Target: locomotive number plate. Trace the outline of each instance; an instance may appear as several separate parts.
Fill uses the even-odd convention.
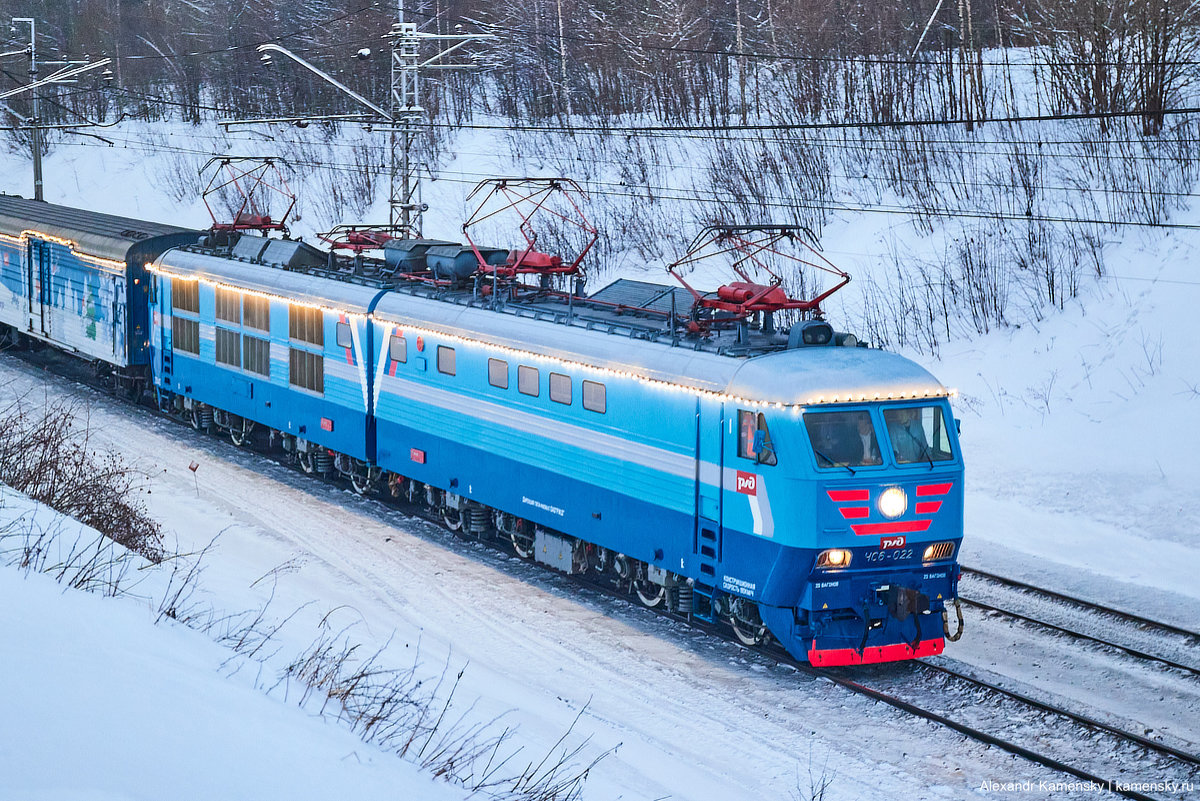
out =
[[[868,562],[877,563],[892,561],[900,561],[912,559],[914,555],[913,549],[909,548],[902,548],[900,549],[893,549],[876,551],[867,553],[865,557]]]

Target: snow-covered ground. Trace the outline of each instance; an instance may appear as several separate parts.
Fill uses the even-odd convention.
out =
[[[304,606],[280,635],[283,642],[302,650],[327,611],[399,668],[418,663],[432,675],[467,668],[458,697],[480,722],[500,716],[529,754],[545,753],[579,719],[567,740],[584,744],[581,763],[615,748],[592,772],[584,798],[805,798],[814,779],[832,778],[826,798],[988,796],[980,782],[1047,778],[1047,772],[766,663],[605,599],[581,595],[570,584],[490,552],[452,547],[450,535],[386,509],[129,409],[97,400],[91,417],[102,437],[154,475],[151,508],[187,551],[217,538],[202,579],[207,595],[219,608],[239,611],[267,600],[281,618]],[[1109,274],[1045,320],[942,346],[939,359],[908,353],[961,393],[956,404],[968,466],[966,563],[1195,629],[1200,627],[1200,328],[1196,323],[1200,231],[1142,232],[1132,229],[1115,233],[1105,252]],[[162,798],[134,781],[142,761],[167,766],[181,745],[155,733],[163,715],[211,691],[214,716],[182,730],[196,736],[190,754],[228,746],[230,757],[256,753],[227,732],[237,730],[256,742],[305,735],[292,753],[263,759],[264,773],[249,776],[238,786],[272,786],[268,768],[294,778],[288,798],[328,797],[319,781],[362,782],[359,797],[383,797],[370,782],[410,774],[406,767],[272,697],[249,699],[254,681],[239,673],[226,683],[214,647],[183,631],[144,628],[146,614],[120,601],[85,599],[0,570],[5,674],[18,686],[49,687],[58,680],[79,693],[58,717],[39,713],[69,693],[45,689],[46,707],[23,694],[17,715],[0,715],[0,796],[47,798]],[[139,149],[62,148],[47,161],[47,199],[87,208],[203,226],[203,208],[148,189],[113,194],[112,185],[148,187],[157,173]],[[856,277],[869,271],[882,247],[855,218],[826,229],[825,252]],[[966,636],[947,656],[1004,673],[1005,634],[969,618]],[[91,393],[0,356],[0,383],[10,392],[91,397]],[[93,753],[80,758],[77,784],[57,783],[53,767],[95,739],[116,751],[106,773]],[[28,193],[28,167],[18,156],[0,156],[0,191]],[[162,700],[132,708],[104,694],[118,681]],[[456,184],[425,195],[436,208],[461,210],[463,184]],[[131,651],[148,654],[144,681],[130,681],[117,658]],[[1037,685],[1038,660],[1021,656],[1006,675]],[[67,670],[102,653],[115,657],[95,671]],[[95,632],[109,629],[132,638],[121,648]],[[1181,212],[1173,222],[1200,223],[1198,207]],[[1150,710],[1155,723],[1181,718],[1172,710]],[[214,710],[243,698],[220,724]],[[196,761],[160,775],[190,776]],[[102,782],[109,771],[131,782]],[[113,746],[114,715],[122,748]]]
[[[0,568],[0,636],[3,640],[4,712],[0,724],[0,797],[25,801],[131,801],[135,799],[192,799],[417,798],[441,801],[466,798],[466,792],[436,781],[421,769],[364,744],[356,735],[308,710],[259,690],[251,673],[232,674],[229,651],[204,635],[177,625],[155,626],[149,604],[65,589],[48,575]],[[0,486],[0,532],[15,521],[58,533],[61,540],[88,544],[100,536]],[[162,591],[160,581],[135,577],[137,595]]]

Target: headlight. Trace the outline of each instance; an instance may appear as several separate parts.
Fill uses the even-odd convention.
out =
[[[922,557],[923,561],[933,561],[947,559],[954,555],[955,543],[947,541],[930,544],[925,550]]]
[[[820,553],[817,560],[817,567],[824,569],[834,569],[847,567],[850,563],[852,558],[852,554],[849,550],[841,549],[829,549]]]
[[[900,517],[907,510],[907,497],[905,492],[899,487],[891,487],[883,492],[879,498],[878,503],[878,509],[885,517],[892,518]]]

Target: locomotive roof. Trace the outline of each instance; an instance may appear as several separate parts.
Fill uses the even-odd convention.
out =
[[[124,262],[130,248],[139,242],[158,236],[187,233],[190,229],[73,208],[24,198],[19,196],[0,194],[0,233],[16,236],[30,229],[59,238],[72,241],[81,250],[90,255]]]
[[[158,262],[167,273],[188,275],[306,303],[363,314],[373,309],[374,316],[404,329],[420,329],[571,362],[575,362],[711,392],[770,403],[805,405],[874,398],[939,396],[948,390],[922,367],[898,355],[877,349],[837,346],[804,347],[730,356],[666,338],[649,339],[637,336],[637,328],[613,329],[563,323],[565,319],[526,309],[500,313],[468,293],[444,293],[433,287],[368,280],[349,281],[346,275],[321,270],[292,271],[208,253],[196,248],[169,250]]]
[[[214,256],[198,249],[168,250],[157,262],[169,272],[195,277],[288,299],[297,303],[330,307],[365,315],[373,300],[381,291],[380,287],[339,281],[302,272],[290,271],[232,258]]]

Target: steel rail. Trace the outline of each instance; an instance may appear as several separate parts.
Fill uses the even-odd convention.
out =
[[[971,567],[959,565],[963,574],[977,576],[985,580],[1044,596],[1062,602],[1128,621],[1147,628],[1151,628],[1194,640],[1200,645],[1200,632],[1198,632],[1158,621],[1123,610],[1114,608],[1073,596]]]
[[[985,611],[997,613],[1016,620],[1122,652],[1145,661],[1156,662],[1200,678],[1200,668],[1184,664],[1131,647],[1080,632],[1055,624],[979,601],[960,596],[959,600],[963,603]]]

